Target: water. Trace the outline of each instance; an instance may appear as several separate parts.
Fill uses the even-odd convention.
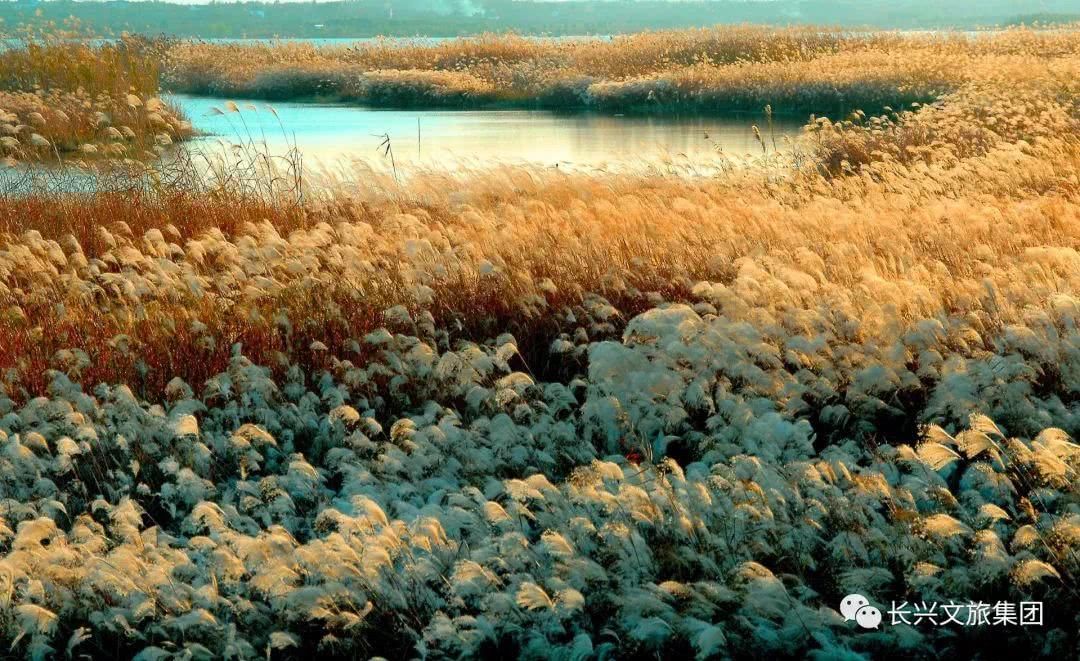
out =
[[[359,46],[377,43],[387,45],[410,46],[433,46],[462,39],[476,38],[480,35],[466,35],[449,37],[427,37],[423,36],[403,37],[328,37],[322,38],[300,37],[250,38],[216,38],[192,39],[212,44],[283,44],[296,43],[309,44],[320,47],[340,47]],[[975,30],[935,29],[877,30],[848,30],[843,33],[853,37],[860,37],[884,33],[913,36],[961,36],[972,38],[998,35],[1005,31],[1001,29],[984,28]],[[582,41],[609,41],[623,35],[527,35],[520,35],[526,39],[541,41],[565,42]],[[11,48],[21,48],[25,42],[22,38],[0,37],[0,51]],[[116,42],[114,38],[95,38],[82,40],[95,46]],[[1054,28],[1042,28],[1050,33]]]
[[[372,165],[388,165],[391,156],[384,153],[387,135],[395,163],[446,166],[461,164],[521,163],[591,168],[670,160],[691,162],[715,159],[718,152],[736,161],[763,152],[751,128],[755,124],[762,128],[770,152],[774,148],[764,118],[751,115],[720,117],[656,117],[567,114],[536,110],[387,110],[335,104],[281,103],[268,104],[239,102],[240,113],[217,114],[213,109],[225,110],[226,99],[177,95],[172,97],[198,130],[210,134],[195,141],[197,147],[211,148],[252,138],[274,155],[284,154],[295,143],[307,163],[317,162],[327,167],[360,160]],[[796,137],[803,122],[792,118],[775,118],[773,131],[778,149],[785,149],[785,137]]]
[[[257,44],[308,44],[320,47],[346,47],[376,44],[396,46],[433,46],[465,39],[473,39],[480,35],[470,36],[436,37],[415,36],[411,37],[326,37],[322,38],[300,37],[250,38],[208,38],[198,40],[213,44],[238,44],[242,45]],[[610,41],[615,37],[611,35],[571,35],[549,36],[521,35],[525,39],[548,42],[601,41]]]

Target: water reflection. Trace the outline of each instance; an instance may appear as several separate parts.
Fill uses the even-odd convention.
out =
[[[790,118],[775,118],[771,134],[764,117],[750,115],[722,117],[661,117],[570,114],[523,110],[475,111],[415,110],[405,111],[368,109],[354,106],[284,103],[274,105],[239,103],[239,112],[228,112],[226,99],[174,96],[171,100],[183,109],[197,129],[208,134],[172,151],[134,176],[125,170],[63,168],[45,165],[0,170],[0,195],[24,195],[42,191],[71,193],[149,187],[178,177],[195,186],[236,177],[229,167],[230,163],[253,176],[271,166],[275,182],[301,171],[310,176],[324,170],[348,176],[357,162],[376,170],[390,170],[391,158],[382,148],[388,135],[395,166],[405,172],[414,165],[438,169],[483,168],[496,164],[536,164],[540,166],[624,171],[666,164],[665,172],[709,175],[718,171],[719,155],[729,164],[762,156],[762,148],[751,128],[758,124],[770,152],[790,149],[787,139],[797,136],[803,123]],[[302,171],[286,155],[295,146],[302,156]],[[230,149],[237,142],[250,143],[246,149]]]
[[[567,114],[527,110],[383,110],[341,105],[289,103],[264,104],[238,103],[239,113],[215,111],[226,109],[226,99],[176,96],[172,100],[182,108],[197,128],[211,135],[196,141],[201,146],[251,139],[259,143],[265,141],[270,153],[282,153],[295,143],[307,163],[314,161],[327,165],[356,160],[375,162],[386,160],[379,148],[387,135],[397,164],[448,165],[461,162],[488,163],[495,162],[594,167],[667,158],[712,158],[718,151],[734,159],[761,154],[761,146],[751,131],[754,124],[761,126],[769,149],[785,149],[785,138],[797,135],[803,122],[788,118],[774,118],[773,136],[769,134],[764,117],[749,115],[725,117],[656,117]]]

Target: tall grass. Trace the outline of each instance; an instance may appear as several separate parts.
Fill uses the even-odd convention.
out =
[[[92,96],[100,94],[121,97],[130,93],[142,96],[154,96],[158,93],[163,44],[142,37],[126,35],[115,41],[92,42],[64,32],[28,36],[0,51],[0,90],[55,90],[72,91],[80,89]]]
[[[88,162],[107,160],[154,160],[169,145],[192,135],[192,127],[178,112],[157,98],[162,57],[159,45],[141,38],[125,37],[115,42],[96,43],[72,39],[63,31],[44,36],[32,35],[0,51],[0,156],[8,163],[65,160]]]
[[[1071,246],[1077,118],[1047,108],[1040,128],[973,142],[980,129],[964,114],[936,118],[934,139],[910,136],[928,116],[901,117],[898,142],[887,142],[874,122],[812,127],[821,159],[780,179],[773,169],[732,174],[716,181],[546,174],[510,169],[459,182],[432,172],[404,185],[371,172],[298,208],[247,204],[252,195],[191,200],[182,193],[159,202],[153,195],[124,206],[106,198],[88,204],[75,197],[47,213],[32,199],[7,201],[3,221],[15,247],[29,239],[46,261],[9,265],[10,277],[42,295],[13,298],[6,357],[31,379],[42,372],[56,351],[93,329],[95,358],[85,372],[90,380],[125,381],[131,367],[108,343],[115,334],[138,338],[148,395],[179,373],[198,382],[229,362],[229,346],[238,341],[259,361],[317,340],[333,347],[376,329],[383,310],[397,304],[430,310],[442,324],[467,324],[477,333],[513,322],[516,334],[551,333],[549,310],[582,303],[585,292],[648,303],[650,290],[685,297],[699,280],[731,281],[742,258],[776,252],[782,263],[806,245],[835,268],[820,275],[841,293],[861,287],[859,265],[883,265],[905,284],[888,304],[910,316],[982,305],[956,295],[964,273],[972,273],[971,289],[986,276],[1006,290],[1024,279],[1007,265],[1043,245]],[[134,277],[136,297],[102,317],[99,297],[78,286],[57,315],[58,281],[52,275],[62,254],[45,247],[62,239],[82,261],[104,259],[115,287]],[[1019,128],[1034,102],[1015,102],[1011,111],[1001,105],[991,119]],[[850,311],[871,329],[884,301],[862,298]],[[221,336],[208,355],[198,348],[205,339],[184,329],[195,322]],[[999,324],[1015,320],[1032,295],[994,312]],[[965,236],[976,228],[993,256],[969,252]],[[832,245],[849,245],[850,260],[833,262]],[[1057,291],[1069,291],[1071,275],[1053,275]],[[976,275],[987,258],[997,264],[992,275]],[[950,277],[940,276],[931,264],[948,264]],[[983,224],[991,206],[999,225]],[[278,325],[284,317],[292,320],[285,336]],[[804,295],[823,296],[821,282]],[[159,257],[177,261],[163,272]],[[20,261],[26,253],[21,247],[10,259]],[[166,224],[172,237],[160,243]],[[920,200],[939,201],[920,208]]]
[[[1080,563],[1080,300],[1080,92],[1072,36],[1010,32],[981,46],[992,61],[952,75],[971,77],[926,106],[810,123],[801,155],[705,177],[572,172],[514,167],[418,172],[405,180],[362,169],[297,197],[256,179],[283,176],[256,148],[236,172],[127,191],[0,198],[0,630],[12,653],[31,655],[284,657],[288,655],[468,657],[975,657],[1006,648],[1057,659],[1077,649]],[[877,604],[1044,602],[1043,626],[892,625],[865,633],[835,611],[852,591]],[[959,58],[968,42],[944,40],[940,52]],[[869,74],[887,64],[868,53]]]
[[[888,105],[930,101],[970,81],[1021,62],[1076,55],[1076,38],[1068,30],[1046,31],[1015,30],[972,38],[961,35],[858,34],[815,28],[774,28],[745,26],[629,35],[607,40],[540,40],[492,35],[437,44],[386,42],[364,43],[346,47],[291,43],[222,44],[179,42],[169,49],[165,75],[169,87],[183,92],[268,99],[327,98],[381,105],[442,105],[460,107],[507,105],[622,111],[688,111],[759,110],[768,103],[781,113],[843,113],[857,108],[873,113]]]
[[[0,255],[3,481],[8,500],[0,533],[0,569],[14,587],[0,612],[0,625],[21,651],[73,643],[99,653],[196,644],[212,652],[285,646],[401,656],[420,646],[480,656],[539,644],[522,631],[568,628],[574,635],[544,634],[545,647],[607,643],[626,654],[692,648],[710,653],[870,651],[870,640],[829,614],[844,594],[872,585],[875,600],[1045,600],[1057,604],[1039,632],[1017,627],[1002,633],[1013,647],[1066,651],[1073,644],[1077,537],[1075,445],[1080,278],[1080,142],[1066,134],[1027,147],[1003,142],[980,155],[838,172],[732,173],[719,180],[587,175],[505,169],[462,178],[441,174],[342,190],[293,214],[239,200],[98,197],[49,207],[28,199],[0,201],[8,231]],[[875,650],[984,650],[995,643],[979,628],[946,637],[934,628],[913,643],[892,626],[872,643]],[[147,633],[102,624],[152,598],[172,606],[139,615]],[[444,622],[488,620],[493,633],[471,635]],[[109,513],[99,543],[86,542],[96,512]],[[226,621],[244,607],[265,613],[254,620]],[[728,606],[701,597],[727,591],[735,595]],[[505,545],[522,549],[509,569]]]

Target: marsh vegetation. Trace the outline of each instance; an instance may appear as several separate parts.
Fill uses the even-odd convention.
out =
[[[619,45],[549,46],[504,36],[427,48],[373,47],[320,53],[303,46],[172,45],[161,69],[169,85],[265,96],[321,91],[305,81],[333,78],[342,98],[357,80],[387,83],[394,99],[484,99],[531,103],[561,97],[631,108],[651,93],[665,104],[827,108],[841,99],[867,110],[809,122],[798,154],[703,177],[576,172],[495,165],[454,172],[427,169],[405,180],[364,168],[305,189],[259,169],[194,190],[173,184],[116,193],[0,196],[0,626],[12,654],[283,658],[300,655],[567,658],[726,657],[923,658],[1016,650],[1033,657],[1068,658],[1078,645],[1080,546],[1080,191],[1080,31],[1014,31],[978,40],[739,29],[630,37]],[[850,592],[866,592],[878,603],[1040,601],[1050,604],[1043,627],[855,627],[835,610]]]

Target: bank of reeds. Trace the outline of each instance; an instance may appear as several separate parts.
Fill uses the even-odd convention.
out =
[[[60,32],[46,37],[33,36],[0,51],[0,157],[9,165],[43,161],[98,162],[105,160],[152,161],[173,143],[193,135],[193,128],[177,111],[158,98],[162,56],[158,43],[136,38],[125,38],[112,42],[77,41]]]
[[[698,30],[650,33],[595,40],[538,40],[496,34],[435,44],[390,42],[360,43],[349,47],[291,43],[215,44],[185,41],[169,47],[165,78],[171,88],[184,92],[276,100],[314,98],[341,100],[383,106],[439,106],[462,107],[512,106],[652,112],[713,112],[760,109],[768,103],[779,113],[842,114],[848,110],[881,111],[884,107],[931,101],[1004,66],[1015,66],[1031,59],[1048,60],[1076,55],[1078,47],[1074,32],[1017,30],[977,36],[848,33],[818,28],[774,28],[737,26]]]

